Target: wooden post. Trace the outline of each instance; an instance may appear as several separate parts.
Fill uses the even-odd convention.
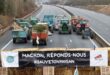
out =
[[[1,67],[0,70],[0,75],[8,75],[8,71],[7,68],[5,68]]]
[[[43,75],[54,75],[54,67],[43,67]]]

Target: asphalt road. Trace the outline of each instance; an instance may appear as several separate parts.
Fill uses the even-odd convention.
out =
[[[70,35],[65,35],[67,34],[63,35],[59,35],[58,32],[53,32],[55,33],[51,36],[49,36],[47,46],[40,46],[40,48],[93,48],[94,41],[89,39],[82,40],[81,36],[76,35],[74,32]],[[12,41],[11,31],[9,31],[5,34],[3,35],[5,36],[0,37],[0,49],[5,50],[11,50],[21,48],[33,48],[31,40],[30,42],[29,40],[27,44],[13,44]],[[48,5],[44,5],[42,9],[39,13],[33,14],[33,16],[38,17],[41,21],[43,17],[43,16],[47,14],[57,15],[61,15],[63,14],[67,16],[69,19],[70,17],[70,15],[68,13],[61,9],[57,7]]]
[[[99,13],[96,13],[96,12],[83,9],[77,8],[66,6],[61,6],[63,7],[70,11],[71,12],[75,15],[82,16],[89,20],[91,25],[92,30],[93,29],[107,41],[110,43],[110,16]]]

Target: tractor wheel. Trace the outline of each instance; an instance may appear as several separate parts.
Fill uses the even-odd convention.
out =
[[[72,34],[70,30],[69,33],[70,34]]]
[[[59,34],[61,34],[61,31],[59,31]]]
[[[85,39],[84,35],[82,35],[82,39]]]
[[[94,34],[91,30],[90,34],[90,38],[93,39],[94,38]]]
[[[51,29],[51,32],[54,33],[54,31],[55,30]]]
[[[77,32],[76,31],[73,27],[73,32]]]
[[[94,37],[93,33],[92,35],[91,33],[90,38],[93,39]]]
[[[85,39],[85,33],[83,29],[82,34],[82,39]]]
[[[45,45],[47,45],[47,41],[45,39],[44,44]]]
[[[24,38],[24,43],[27,43],[27,38]]]
[[[79,35],[79,30],[76,30],[76,34]]]
[[[27,39],[28,40],[32,39],[31,38],[28,34]]]
[[[36,39],[33,39],[32,41],[32,45],[35,46],[36,44]]]
[[[13,38],[13,43],[16,43],[16,38]]]
[[[73,32],[76,32],[76,30],[73,26],[72,30],[73,28]]]

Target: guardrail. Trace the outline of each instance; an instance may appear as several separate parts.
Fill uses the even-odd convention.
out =
[[[97,43],[100,44],[101,47],[110,47],[110,43],[105,40],[102,36],[97,33],[94,29],[90,28],[91,30],[92,32],[93,30],[94,40],[96,40]],[[73,16],[75,15],[63,7],[59,6],[55,6],[58,7],[64,10],[72,16]]]
[[[32,15],[33,14],[37,12],[39,12],[42,7],[41,5],[40,7],[29,14],[21,18],[25,19]],[[0,36],[1,36],[7,31],[11,28],[11,25],[5,28],[0,30]]]

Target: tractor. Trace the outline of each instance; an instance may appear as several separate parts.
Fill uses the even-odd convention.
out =
[[[22,42],[27,43],[27,32],[22,29],[16,29],[12,30],[13,43],[15,43]]]
[[[32,44],[33,46],[38,45],[47,45],[48,33],[48,24],[46,23],[37,23],[36,25],[32,27]]]
[[[88,37],[94,38],[93,37],[93,33],[90,29],[90,25],[88,24],[88,20],[84,19],[80,19],[79,22],[80,23],[76,25],[76,33],[78,34],[82,34],[82,38],[84,39]]]
[[[29,23],[27,19],[15,19],[14,22],[15,24],[16,22],[15,26],[17,25],[27,32],[27,39],[30,40],[31,38],[32,29],[32,25]],[[17,27],[13,28],[15,29]]]
[[[54,31],[54,16],[52,15],[44,15],[43,22],[48,23],[48,25],[49,31],[53,33]]]
[[[39,20],[37,18],[33,17],[32,16],[29,20],[30,24],[32,25],[36,25],[36,22],[37,24]]]
[[[32,29],[32,25],[30,23],[26,22],[19,22],[19,26],[20,26],[25,30],[27,30],[27,34],[28,38],[26,39],[30,40],[31,38]]]
[[[66,33],[71,34],[71,26],[69,24],[69,20],[67,19],[61,19],[60,22],[59,30],[59,34],[65,33],[66,35]]]
[[[78,18],[79,17],[75,16],[71,19],[71,24],[73,32],[76,32],[76,27],[79,22]]]

